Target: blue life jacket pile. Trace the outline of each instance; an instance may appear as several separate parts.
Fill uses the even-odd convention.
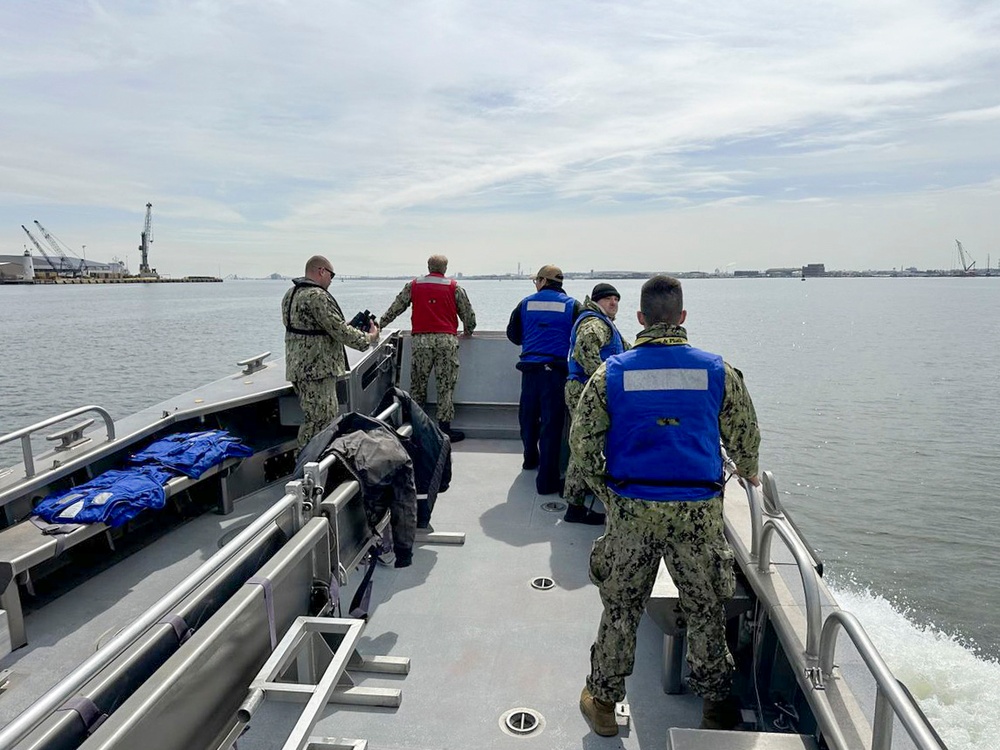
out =
[[[35,514],[48,523],[65,524],[105,523],[112,527],[120,526],[145,509],[162,509],[167,501],[163,485],[172,478],[182,475],[197,479],[208,469],[231,457],[246,457],[253,454],[251,449],[224,430],[210,430],[192,433],[180,433],[163,438],[130,457],[130,469],[110,470],[79,486],[50,495],[41,501],[34,509]]]
[[[254,451],[224,430],[208,430],[194,433],[180,433],[166,437],[152,444],[142,451],[132,455],[129,462],[134,465],[158,465],[172,470],[177,474],[182,474],[197,480],[208,469],[231,457],[249,457]]]

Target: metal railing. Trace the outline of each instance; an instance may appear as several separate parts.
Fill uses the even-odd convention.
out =
[[[0,748],[11,747],[23,738],[133,644],[140,636],[166,616],[264,529],[295,506],[303,503],[300,482],[290,482],[286,487],[288,491],[278,502],[271,506],[259,517],[142,615],[128,625],[15,719],[0,731]]]
[[[286,494],[142,615],[129,624],[15,719],[0,730],[0,748],[12,747],[23,739],[78,691],[123,653],[150,628],[157,624],[266,528],[287,513],[291,513],[293,530],[299,531],[310,517],[321,514],[318,494],[323,488],[327,471],[339,458],[331,455],[318,464],[306,464],[306,478],[286,483]],[[333,490],[328,497],[338,508],[361,489],[356,481],[346,481]],[[339,559],[339,537],[333,517],[335,542],[337,546],[337,569],[333,572],[343,577],[342,583],[346,583],[346,572],[359,563],[358,559],[351,560],[345,565]],[[83,408],[12,434],[14,440],[27,430],[35,430],[92,407]],[[387,420],[400,409],[399,403],[395,401],[378,415],[378,419]]]
[[[804,664],[804,683],[812,692],[811,703],[821,732],[834,750],[851,750],[824,692],[824,679],[832,679],[837,636],[841,627],[846,631],[875,681],[877,690],[871,744],[872,750],[889,750],[892,746],[893,718],[897,717],[919,750],[946,750],[946,747],[914,700],[893,675],[856,617],[839,608],[833,610],[823,622],[820,594],[820,580],[814,556],[775,502],[765,502],[764,494],[777,495],[776,483],[770,471],[762,474],[764,492],[747,482],[743,482],[749,502],[751,521],[751,560],[759,574],[769,574],[771,566],[771,541],[777,533],[794,557],[804,591],[806,628],[804,652],[796,658]]]
[[[893,675],[865,631],[857,617],[844,610],[835,610],[829,614],[823,626],[820,642],[819,666],[824,677],[832,677],[838,631],[843,629],[848,635],[875,679],[877,688],[872,737],[872,750],[889,750],[892,745],[893,719],[898,717],[902,725],[918,748],[945,748],[944,744],[915,703],[909,692],[904,689]]]
[[[52,425],[91,411],[97,412],[104,421],[107,433],[107,443],[115,440],[115,432],[114,423],[109,412],[102,407],[94,405],[79,407],[0,437],[0,445],[19,439],[21,440],[23,461],[25,470],[25,478],[32,478],[36,473],[31,438],[32,434]]]

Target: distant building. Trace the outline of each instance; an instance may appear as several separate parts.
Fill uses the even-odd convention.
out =
[[[33,264],[35,276],[39,278],[52,278],[58,276],[89,276],[101,278],[118,278],[128,275],[124,265],[119,261],[104,263],[85,259],[53,256],[43,257],[32,256],[31,259]]]
[[[813,263],[801,267],[801,277],[821,277],[826,275],[825,264],[819,263]]]
[[[801,272],[799,268],[770,268],[765,271],[764,276],[772,278],[790,278],[797,275]]]
[[[761,272],[757,270],[735,270],[733,274],[735,278],[746,278],[761,277]]]
[[[9,281],[32,281],[35,277],[35,272],[33,260],[29,253],[26,252],[22,255],[0,255],[0,280]]]

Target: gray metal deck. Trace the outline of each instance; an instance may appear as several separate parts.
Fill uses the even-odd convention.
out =
[[[597,747],[664,748],[669,726],[696,726],[701,716],[701,700],[692,695],[666,696],[660,686],[661,632],[645,617],[639,631],[636,671],[628,685],[633,725],[612,741],[592,735],[577,706],[589,665],[589,647],[596,633],[601,611],[599,596],[586,575],[590,546],[602,528],[563,523],[561,513],[546,512],[541,505],[558,497],[536,495],[532,473],[521,471],[520,442],[469,440],[455,447],[453,486],[438,500],[431,523],[436,531],[465,531],[465,546],[424,545],[416,550],[412,567],[399,570],[380,566],[375,573],[373,612],[359,648],[366,654],[409,656],[412,668],[406,677],[366,677],[359,684],[371,687],[394,687],[403,690],[399,709],[330,706],[313,735],[367,739],[371,748],[562,748]],[[270,702],[257,712],[239,748],[275,748],[290,730],[301,706]],[[514,737],[501,729],[500,719],[508,710],[524,706],[540,713],[545,725],[529,737]],[[538,576],[552,576],[557,586],[549,591],[533,590],[529,581]]]

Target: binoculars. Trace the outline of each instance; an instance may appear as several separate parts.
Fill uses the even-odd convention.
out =
[[[350,325],[362,331],[366,332],[370,329],[370,324],[376,322],[376,317],[367,309],[357,313],[349,322]]]

